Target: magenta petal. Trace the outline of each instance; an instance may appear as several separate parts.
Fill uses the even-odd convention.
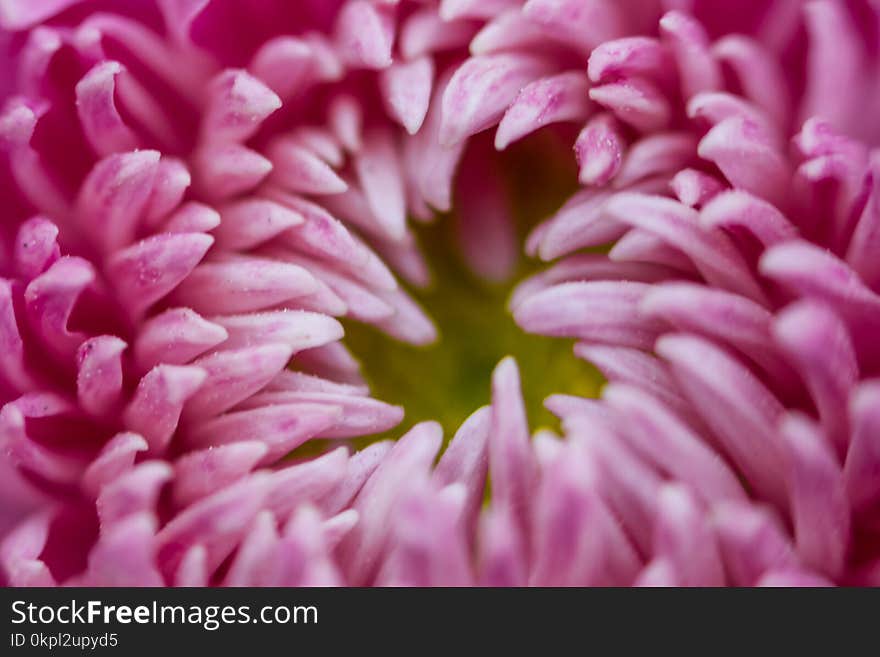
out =
[[[217,446],[244,441],[254,441],[262,443],[266,448],[266,453],[259,458],[258,462],[266,464],[274,462],[308,440],[336,425],[342,415],[342,407],[329,404],[297,403],[284,403],[224,414],[199,424],[188,433],[187,440],[194,445]]]
[[[851,440],[845,461],[844,474],[848,496],[855,510],[860,513],[872,509],[880,497],[880,479],[877,475],[880,470],[880,448],[876,439],[880,425],[880,381],[870,380],[860,385],[852,394],[849,405],[850,417],[852,428]]]
[[[176,461],[174,467],[173,497],[178,506],[184,507],[241,479],[266,455],[267,447],[263,442],[242,440],[231,444],[190,452]]]
[[[128,346],[124,341],[114,336],[98,336],[82,343],[77,352],[77,390],[79,403],[86,411],[95,415],[100,415],[110,410],[120,399],[123,382],[123,369],[122,354]]]
[[[396,503],[398,489],[405,482],[420,474],[426,474],[442,440],[442,429],[435,423],[423,423],[417,425],[398,441],[366,482],[355,499],[353,507],[360,515],[361,521],[343,540],[339,547],[339,556],[348,581],[357,585],[368,584],[377,573],[383,552],[389,539],[390,531],[387,521],[388,515]]]
[[[680,11],[671,11],[663,16],[660,21],[660,31],[673,53],[681,80],[683,97],[687,100],[699,92],[712,91],[722,86],[720,67],[710,52],[708,36],[700,23],[692,17]]]
[[[161,490],[165,484],[171,480],[173,473],[171,466],[162,461],[152,460],[142,462],[119,476],[102,488],[96,503],[102,533],[106,532],[133,515],[144,513],[153,513]]]
[[[785,443],[789,458],[789,485],[797,551],[805,564],[832,577],[837,577],[842,572],[850,539],[850,511],[841,470],[829,440],[809,419],[797,414],[790,414],[781,422],[780,433]]]
[[[606,206],[607,212],[616,219],[651,232],[686,253],[710,283],[747,296],[759,302],[763,302],[764,296],[742,258],[728,238],[719,231],[706,231],[699,228],[697,214],[694,210],[669,199],[635,194],[621,193],[613,197]]]
[[[659,497],[658,514],[655,530],[655,558],[668,559],[675,569],[676,576],[681,586],[723,586],[725,582],[724,566],[721,559],[715,534],[705,511],[685,486],[670,484],[661,489]]]
[[[668,411],[654,398],[627,386],[612,384],[605,391],[604,397],[613,408],[619,411],[623,419],[623,435],[636,451],[692,488],[695,493],[708,503],[726,499],[745,500],[745,494],[735,474],[715,452],[691,431],[687,425]]]
[[[464,484],[453,484],[441,490],[433,490],[428,486],[419,487],[406,493],[395,510],[393,534],[391,538],[391,549],[377,580],[377,585],[394,586],[472,586],[468,551],[460,521],[465,497]]]
[[[108,156],[95,165],[80,189],[77,212],[80,223],[103,248],[109,251],[129,244],[134,236],[142,213],[149,199],[158,170],[160,153],[150,150],[142,150]]]
[[[464,485],[463,517],[472,524],[476,521],[478,511],[483,500],[486,478],[488,471],[488,448],[491,424],[491,409],[484,407],[475,412],[464,421],[443,454],[434,471],[434,478],[441,487],[456,483]]]
[[[730,583],[735,586],[754,586],[764,573],[797,567],[797,558],[790,540],[784,533],[776,519],[763,508],[739,503],[728,503],[715,508],[713,516],[716,532]]]
[[[221,221],[213,234],[219,246],[225,249],[243,251],[268,241],[292,227],[302,224],[304,219],[299,213],[282,205],[266,199],[254,198],[231,203],[220,208]]]
[[[228,337],[228,333],[222,326],[208,321],[188,308],[173,308],[151,318],[142,325],[138,336],[135,341],[133,349],[136,361],[140,368],[146,370],[160,363],[175,365],[183,365],[210,349],[224,342]]]
[[[774,335],[780,346],[800,372],[819,412],[824,432],[841,455],[846,452],[849,431],[846,407],[850,390],[856,386],[859,378],[859,368],[856,354],[846,327],[834,313],[825,306],[807,301],[802,301],[786,308],[777,318],[774,327]]]
[[[233,587],[252,586],[268,586],[274,584],[275,561],[274,556],[279,537],[276,520],[273,514],[269,511],[261,511],[254,519],[240,544],[224,581],[224,585]]]
[[[39,276],[60,257],[60,248],[57,242],[58,228],[53,222],[46,218],[38,215],[24,222],[19,229],[16,237],[14,259],[16,271],[24,278],[29,279]]]
[[[495,507],[494,505],[481,516],[479,539],[479,554],[480,584],[484,586],[500,587],[505,586],[525,586],[527,578],[527,569],[520,530],[511,515],[511,511],[503,507]]]
[[[102,534],[89,556],[89,564],[81,585],[109,587],[149,587],[164,586],[164,581],[157,568],[155,557],[155,538],[156,520],[150,513],[137,513],[119,522]]]
[[[276,94],[259,80],[244,71],[229,69],[220,74],[210,83],[208,100],[201,127],[204,139],[209,137],[212,141],[223,141],[242,142],[252,136],[267,117],[281,106],[281,101]]]
[[[132,468],[138,453],[146,451],[149,447],[143,437],[135,433],[125,432],[116,435],[106,443],[99,454],[92,462],[83,475],[82,486],[86,493],[93,497],[97,497],[102,487]]]
[[[683,391],[707,424],[712,428],[733,461],[741,470],[749,482],[767,498],[784,507],[786,498],[784,487],[784,463],[782,446],[773,430],[783,410],[782,405],[744,365],[726,352],[703,339],[694,336],[677,334],[662,337],[657,344],[657,352],[671,363],[673,371]]]
[[[139,146],[139,139],[121,117],[115,103],[116,76],[124,73],[124,67],[116,61],[106,61],[96,65],[76,84],[77,110],[83,130],[96,153],[103,156],[118,152],[132,151]]]
[[[583,185],[602,185],[611,180],[620,168],[626,147],[622,133],[614,117],[606,113],[602,113],[589,120],[579,134],[575,144],[575,155],[580,167],[579,180]]]
[[[132,316],[137,316],[171,291],[191,273],[213,243],[212,236],[197,233],[166,233],[156,235],[114,254],[107,264],[106,270],[118,292]]]
[[[399,123],[405,127],[408,133],[412,135],[418,132],[426,116],[431,97],[434,74],[434,64],[430,57],[422,56],[406,62],[395,63],[383,71],[380,80],[384,100],[390,112]]]
[[[162,453],[175,432],[184,404],[206,380],[207,373],[203,368],[166,365],[158,365],[145,375],[138,385],[130,403],[124,413],[126,427],[140,434],[147,440],[152,453]]]
[[[526,55],[510,54],[498,54],[471,58],[456,71],[445,90],[442,99],[442,121],[439,138],[441,144],[450,147],[497,123],[522,89],[545,72],[547,65],[541,60]]]
[[[542,127],[556,122],[572,122],[582,120],[589,114],[590,104],[588,94],[589,81],[583,73],[576,71],[570,71],[556,75],[542,78],[523,87],[512,104],[506,111],[499,125],[495,138],[495,147],[499,150],[503,150],[512,143]]]
[[[393,15],[384,8],[373,3],[362,0],[354,0],[343,5],[337,19],[336,28],[338,46],[340,51],[351,66],[375,69],[387,68],[392,62],[391,53],[393,41]]]
[[[658,335],[660,324],[644,315],[639,310],[642,299],[650,289],[650,285],[626,281],[589,281],[566,283],[556,285],[528,297],[514,309],[514,316],[517,322],[524,330],[545,335],[573,337],[588,341],[637,348],[649,348]]]
[[[589,89],[589,98],[608,109],[621,121],[641,132],[654,132],[667,126],[670,120],[671,109],[665,96],[649,81],[641,78],[628,78],[621,81],[606,83]]]
[[[158,549],[158,562],[164,574],[176,572],[181,560],[192,546],[200,543],[206,550],[206,571],[212,573],[234,548],[245,535],[253,519],[259,511],[269,487],[269,476],[265,474],[257,474],[197,502],[179,514],[160,530],[156,537]]]
[[[520,385],[519,370],[513,358],[509,357],[501,361],[494,371],[492,378],[492,407],[489,444],[489,468],[493,489],[493,498],[499,506],[508,508],[526,536],[530,522],[531,497],[534,491],[536,473],[534,458],[530,445],[527,420]]]

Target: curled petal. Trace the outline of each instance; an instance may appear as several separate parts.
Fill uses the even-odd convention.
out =
[[[665,42],[669,45],[675,59],[681,81],[683,97],[688,99],[701,92],[713,91],[722,85],[720,67],[710,51],[708,36],[700,23],[692,17],[680,11],[670,11],[660,19],[660,30]]]
[[[185,507],[195,501],[222,489],[246,476],[257,463],[266,455],[267,448],[264,442],[244,440],[234,443],[191,452],[176,461],[174,465],[173,497],[178,506]]]
[[[281,101],[275,93],[259,80],[243,70],[228,69],[220,74],[210,83],[207,102],[202,121],[203,138],[222,141],[242,142],[252,136],[267,117],[281,106]]]
[[[65,356],[71,355],[84,338],[82,334],[68,330],[68,322],[75,305],[81,294],[95,282],[96,274],[91,264],[81,258],[65,256],[58,260],[42,274],[29,283],[24,292],[25,307],[29,323],[46,346],[59,355]]]
[[[177,287],[179,283],[188,277],[213,243],[213,237],[200,233],[162,233],[148,238],[114,254],[106,265],[107,272],[117,291],[132,316],[139,316],[153,304]]]
[[[504,150],[509,144],[546,125],[559,122],[572,122],[585,119],[589,113],[590,105],[588,94],[589,81],[583,73],[576,71],[570,71],[553,76],[542,78],[523,87],[512,104],[505,113],[499,125],[495,138],[495,147],[499,150]]]
[[[641,132],[653,132],[665,128],[669,123],[671,111],[668,101],[652,83],[644,79],[634,77],[615,82],[606,83],[589,89],[589,98],[608,109],[621,121]]]
[[[152,150],[139,150],[131,152],[111,155],[97,163],[81,186],[77,208],[77,214],[81,225],[105,250],[110,251],[129,244],[134,236],[151,194],[159,167],[160,153]]]
[[[713,198],[700,210],[700,224],[709,228],[742,229],[752,234],[766,247],[794,238],[798,232],[796,227],[773,205],[745,191],[739,190],[724,191]]]
[[[880,382],[872,380],[863,383],[853,392],[849,404],[849,410],[852,432],[850,444],[845,461],[844,478],[848,496],[855,510],[860,513],[872,509],[880,497],[880,442],[876,439],[880,430]]]
[[[775,321],[774,334],[779,345],[789,357],[803,376],[821,418],[824,432],[840,454],[845,454],[849,431],[846,407],[850,390],[854,388],[859,378],[859,368],[856,355],[846,327],[836,315],[825,306],[807,301],[802,301],[786,308]]]
[[[116,77],[124,72],[122,65],[114,61],[105,61],[96,65],[76,84],[77,110],[83,131],[96,153],[101,156],[134,150],[140,144],[137,136],[121,117],[115,103],[115,95]]]
[[[450,147],[498,122],[519,93],[526,85],[542,75],[547,69],[547,64],[541,60],[527,55],[513,54],[498,54],[474,57],[466,61],[453,75],[442,96],[442,120],[439,137],[441,144]]]
[[[576,158],[580,168],[578,181],[584,185],[602,185],[614,178],[622,163],[626,147],[622,133],[616,120],[609,113],[602,113],[589,120],[579,134],[574,146]]]
[[[15,267],[19,275],[27,279],[31,279],[40,275],[60,257],[60,248],[57,242],[58,228],[53,222],[43,216],[36,216],[24,222],[19,229],[16,237],[14,257]]]
[[[114,336],[97,336],[82,343],[77,352],[77,392],[80,405],[88,412],[94,415],[100,415],[111,409],[120,398],[123,382],[123,369],[122,354],[128,346],[124,341]]]
[[[668,50],[656,38],[636,36],[606,41],[595,48],[590,55],[588,66],[589,79],[596,83],[602,83],[618,77],[639,77],[655,79],[666,74],[670,62]]]
[[[183,365],[210,349],[224,342],[228,337],[227,331],[221,326],[205,319],[189,308],[173,308],[151,318],[142,325],[133,347],[134,357],[141,370],[147,370],[160,363],[172,365]]]
[[[380,85],[386,105],[393,117],[412,135],[418,132],[426,116],[431,97],[434,74],[434,65],[431,57],[423,56],[410,61],[395,63],[383,71],[380,77]]]
[[[700,142],[698,152],[701,157],[716,164],[733,187],[745,190],[772,202],[777,203],[784,200],[788,191],[791,173],[785,160],[776,150],[771,140],[757,123],[741,117],[732,117],[722,121],[708,132]]]
[[[148,445],[144,438],[138,434],[130,432],[124,432],[116,435],[104,445],[97,457],[91,463],[83,475],[82,486],[86,493],[93,497],[97,497],[102,487],[111,482],[127,471],[131,469],[138,454],[147,450]]]
[[[205,381],[207,374],[205,370],[197,367],[188,367],[168,365],[158,365],[144,376],[140,382],[124,414],[126,426],[144,437],[147,441],[152,453],[162,453],[176,430],[184,402],[191,397]]]

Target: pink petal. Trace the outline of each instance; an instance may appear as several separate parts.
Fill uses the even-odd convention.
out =
[[[191,274],[213,243],[213,237],[200,233],[162,233],[148,238],[114,254],[107,262],[106,270],[124,304],[132,316],[138,316],[174,289]]]
[[[195,501],[222,489],[243,478],[263,459],[267,451],[266,445],[260,441],[242,439],[242,441],[197,451],[189,452],[174,463],[173,497],[178,506],[185,507]]]
[[[454,73],[442,96],[442,117],[439,136],[441,144],[448,147],[454,146],[468,137],[496,124],[523,88],[547,71],[546,65],[542,60],[519,54],[497,54],[470,58]]]
[[[190,421],[201,420],[224,411],[252,395],[263,387],[281,370],[286,366],[290,358],[291,352],[289,346],[272,343],[227,351],[222,351],[202,357],[192,364],[208,374],[204,382],[186,403],[185,416]]]
[[[590,105],[588,94],[589,81],[585,75],[578,71],[570,71],[556,75],[542,78],[523,87],[512,104],[506,111],[499,125],[495,138],[495,149],[503,150],[512,143],[544,126],[559,122],[572,122],[585,119],[589,113]]]
[[[669,45],[675,59],[681,81],[684,99],[688,99],[701,92],[717,90],[722,84],[720,68],[710,51],[708,36],[700,23],[692,17],[679,11],[671,11],[663,16],[660,21],[660,30],[665,42]]]
[[[81,407],[93,415],[100,415],[112,409],[120,399],[123,382],[123,367],[122,354],[128,346],[124,341],[114,336],[105,336],[92,338],[82,343],[77,352],[77,395]]]
[[[338,406],[303,402],[271,405],[225,414],[197,425],[187,435],[187,441],[194,445],[217,446],[245,441],[259,442],[265,446],[266,450],[257,461],[261,464],[268,464],[284,456],[308,440],[336,425],[342,415],[342,408]]]
[[[139,384],[124,414],[126,427],[141,435],[148,441],[151,453],[163,453],[176,429],[184,404],[204,382],[208,373],[202,368],[167,365],[158,365],[145,375]]]
[[[431,97],[434,74],[434,65],[431,57],[423,56],[410,61],[395,63],[383,71],[380,77],[380,87],[389,113],[412,135],[418,132],[426,116]]]
[[[660,324],[641,314],[638,309],[643,297],[650,289],[650,285],[625,281],[590,281],[564,283],[539,292],[525,299],[514,310],[514,317],[518,325],[527,331],[547,335],[573,337],[589,341],[638,348],[650,348],[659,333]]]
[[[229,256],[221,260],[202,263],[177,287],[174,297],[178,303],[191,307],[203,314],[231,314],[266,309],[286,301],[315,293],[319,289],[315,279],[308,271],[298,266],[273,260],[248,256]]]
[[[620,168],[626,147],[622,132],[617,122],[611,114],[602,113],[589,120],[579,134],[574,146],[576,158],[580,168],[578,181],[583,185],[603,185],[612,179]]]
[[[620,413],[622,420],[622,434],[633,448],[644,457],[686,484],[708,504],[727,499],[744,500],[745,494],[736,476],[715,451],[702,440],[680,419],[670,412],[655,398],[629,386],[612,384],[605,389],[603,396],[611,406]]]
[[[855,510],[859,512],[875,510],[877,500],[880,499],[880,447],[876,439],[880,425],[880,381],[871,380],[863,383],[853,391],[849,404],[850,420],[852,427],[851,439],[845,462],[844,477],[848,496]]]
[[[742,363],[708,341],[689,335],[666,335],[659,340],[656,347],[658,353],[671,363],[673,371],[683,391],[707,424],[713,429],[725,450],[749,482],[766,498],[784,506],[786,497],[784,490],[784,462],[781,443],[773,430],[783,410],[779,402]]]
[[[789,486],[797,552],[805,564],[834,578],[841,574],[850,540],[850,511],[841,469],[828,438],[807,418],[798,414],[788,414],[780,425],[780,433],[787,449],[789,465]]]
[[[676,484],[671,484],[662,488],[659,495],[658,514],[655,530],[655,558],[668,559],[673,566],[681,586],[724,586],[725,574],[714,531],[709,522],[705,511],[691,494],[687,487]]]

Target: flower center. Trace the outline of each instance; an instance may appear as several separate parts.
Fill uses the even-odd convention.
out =
[[[603,379],[595,368],[572,356],[573,341],[526,334],[514,322],[507,305],[514,286],[541,266],[522,254],[508,283],[492,283],[473,273],[465,263],[455,236],[455,217],[447,216],[426,227],[416,224],[416,236],[432,272],[432,284],[426,289],[407,288],[436,324],[440,339],[426,347],[415,347],[392,339],[372,327],[352,321],[345,322],[345,342],[359,360],[373,397],[402,406],[407,411],[403,424],[391,430],[388,437],[397,437],[410,426],[425,419],[441,422],[448,440],[471,412],[489,402],[491,372],[504,356],[514,355],[521,370],[524,399],[532,426],[556,427],[555,418],[543,408],[543,401],[549,394],[560,393],[596,397]],[[520,246],[527,231],[557,207],[573,184],[574,174],[548,166],[539,176],[527,166],[536,156],[533,149],[549,147],[541,142],[528,144],[505,157],[503,173],[511,190]]]

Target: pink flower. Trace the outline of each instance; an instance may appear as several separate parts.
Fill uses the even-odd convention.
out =
[[[0,4],[3,81],[0,249],[0,439],[3,445],[3,580],[12,583],[145,584],[220,581],[217,569],[261,513],[274,513],[281,526],[307,527],[313,550],[322,545],[315,521],[338,539],[353,521],[344,507],[360,485],[346,479],[350,492],[337,491],[351,468],[346,448],[299,466],[279,460],[310,439],[341,439],[381,432],[399,423],[404,410],[371,398],[358,373],[358,364],[341,343],[340,315],[371,323],[400,339],[421,345],[436,338],[432,323],[400,287],[388,263],[416,284],[428,276],[406,222],[411,166],[404,169],[404,145],[424,120],[433,81],[432,51],[445,46],[417,33],[407,41],[414,56],[392,63],[395,9],[366,2],[174,2],[114,3],[14,0]],[[320,520],[299,508],[326,498]]]
[[[510,302],[515,319],[526,331],[579,339],[574,354],[597,365],[610,382],[599,402],[551,396],[546,405],[563,419],[568,441],[546,449],[547,475],[525,493],[533,520],[567,499],[567,517],[590,513],[589,493],[604,504],[618,524],[587,548],[567,525],[565,540],[548,538],[549,526],[522,532],[520,543],[531,537],[530,583],[602,584],[613,572],[600,553],[624,554],[613,531],[622,531],[644,563],[611,579],[615,584],[753,584],[875,583],[880,572],[878,455],[879,381],[880,273],[877,263],[880,186],[880,64],[877,8],[862,2],[737,3],[734,16],[713,2],[683,3],[692,9],[661,12],[663,3],[643,2],[631,13],[623,3],[530,0],[490,20],[470,45],[473,56],[455,72],[444,95],[441,136],[451,145],[494,125],[496,149],[551,124],[575,124],[581,131],[573,141],[583,188],[528,238],[528,252],[556,265],[520,285]],[[580,459],[581,501],[570,492],[551,492],[575,459]],[[608,256],[578,252],[614,241]],[[550,467],[561,472],[551,484]]]
[[[0,469],[0,561],[4,582],[15,585],[774,585],[877,584],[880,577],[880,267],[877,256],[880,214],[880,13],[869,0],[748,2],[632,0],[305,0],[299,3],[171,0],[113,5],[78,0],[0,1],[0,66],[15,73],[1,117],[0,219]],[[408,223],[457,207],[463,256],[483,277],[503,281],[514,269],[516,250],[510,203],[496,170],[508,146],[543,129],[571,142],[582,188],[529,236],[525,251],[554,265],[520,284],[509,302],[515,322],[529,332],[578,339],[574,355],[595,364],[610,381],[598,400],[556,394],[545,400],[565,434],[529,430],[515,362],[505,358],[492,375],[492,404],[469,417],[444,451],[439,424],[419,423],[395,443],[381,441],[353,454],[344,446],[293,463],[282,458],[306,441],[369,435],[397,425],[404,411],[369,397],[334,317],[351,316],[417,345],[434,340],[434,326],[391,274],[419,286],[429,278]],[[494,146],[476,134],[495,127]]]

